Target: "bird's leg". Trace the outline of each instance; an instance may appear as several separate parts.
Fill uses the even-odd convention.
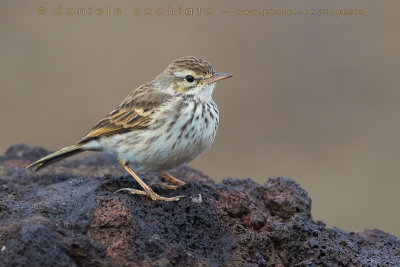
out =
[[[148,195],[152,200],[173,201],[179,201],[179,199],[184,196],[179,196],[168,198],[157,195],[145,182],[141,179],[129,165],[127,161],[123,160],[120,160],[120,163],[128,173],[130,173],[132,176],[140,185],[144,190],[144,191],[128,188],[123,188],[116,191],[117,192],[127,190],[125,191],[130,191],[131,194],[133,194]]]
[[[167,183],[160,182],[162,183],[157,183],[151,184],[151,186],[155,185],[161,187],[162,189],[173,190],[177,189],[177,186],[176,185],[172,185]]]
[[[185,184],[184,182],[165,172],[161,172],[160,174],[169,181],[174,184],[178,186],[181,186]]]
[[[159,183],[155,184],[157,185],[164,189],[171,189],[175,190],[176,189],[180,186],[184,185],[185,183],[182,181],[165,172],[160,172],[160,174],[170,182],[174,184],[174,185],[169,184],[165,183]]]

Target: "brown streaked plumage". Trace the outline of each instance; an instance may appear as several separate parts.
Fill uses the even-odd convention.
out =
[[[141,86],[128,95],[118,108],[110,113],[107,117],[98,122],[92,129],[78,144],[83,143],[102,136],[109,136],[109,135],[147,128],[148,123],[150,122],[154,114],[154,110],[170,98],[171,96],[154,90],[154,84],[151,82]]]
[[[37,170],[63,159],[84,151],[103,151],[113,154],[118,157],[122,166],[131,174],[144,190],[125,188],[119,190],[127,190],[134,194],[149,195],[153,200],[176,201],[181,197],[166,198],[156,194],[149,186],[144,183],[134,170],[145,171],[159,171],[167,180],[179,186],[185,183],[164,172],[190,161],[211,145],[214,139],[219,120],[218,111],[215,103],[212,99],[212,93],[217,81],[231,77],[231,74],[217,74],[212,66],[204,60],[196,57],[183,57],[174,61],[160,74],[151,81],[133,90],[116,109],[103,119],[98,122],[83,138],[74,145],[64,148],[45,157],[27,166],[26,168],[36,167]]]

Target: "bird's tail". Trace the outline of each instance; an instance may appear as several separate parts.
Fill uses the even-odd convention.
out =
[[[59,161],[66,158],[74,155],[84,151],[81,144],[78,144],[63,148],[47,156],[42,158],[35,162],[27,166],[26,165],[26,169],[33,167],[36,167],[35,171],[36,171],[49,165]]]

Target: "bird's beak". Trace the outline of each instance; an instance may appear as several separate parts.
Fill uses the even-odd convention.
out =
[[[211,77],[203,80],[202,83],[205,84],[209,84],[214,83],[221,80],[229,78],[233,76],[232,74],[221,73],[217,73],[215,74]]]

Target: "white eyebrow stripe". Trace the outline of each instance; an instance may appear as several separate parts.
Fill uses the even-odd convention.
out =
[[[182,71],[174,72],[174,75],[178,77],[184,77],[188,75],[191,75],[196,78],[196,73],[193,71],[189,70],[186,70]]]

